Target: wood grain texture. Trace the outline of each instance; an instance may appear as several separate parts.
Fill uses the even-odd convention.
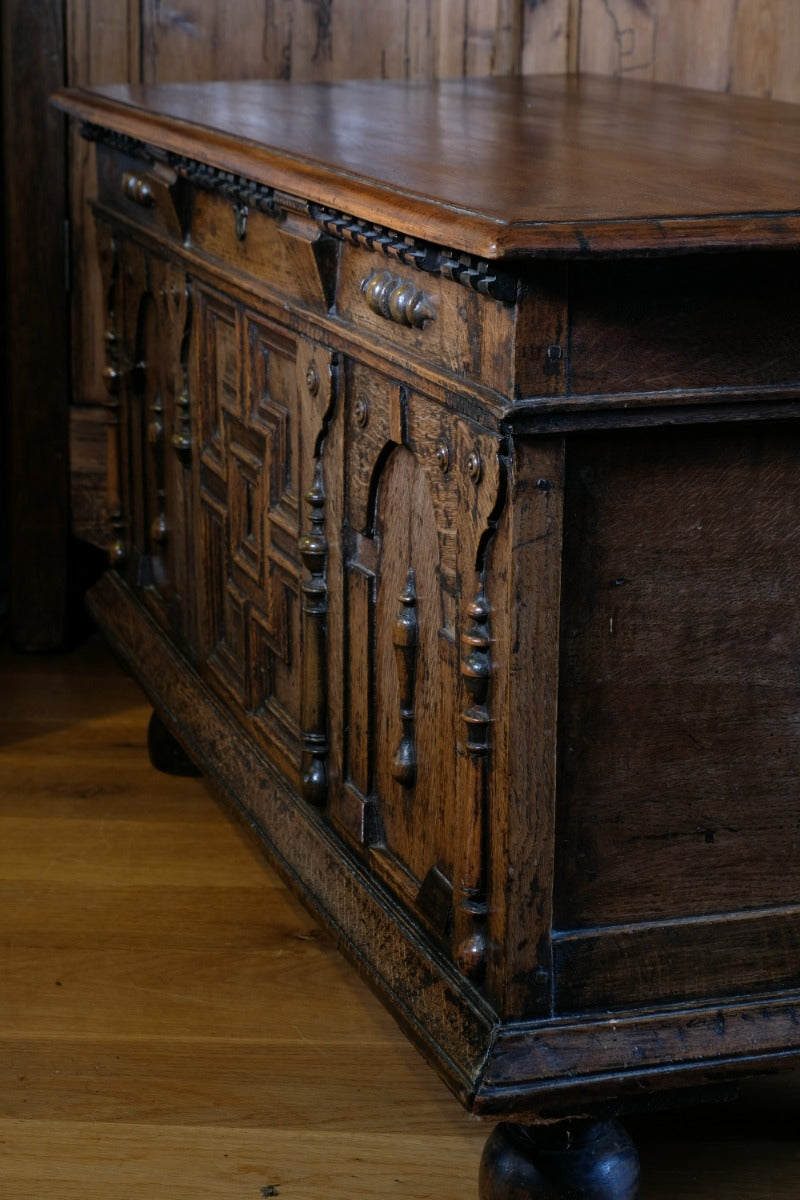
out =
[[[532,4],[517,0],[410,0],[374,3],[295,0],[248,0],[231,7],[218,0],[164,5],[156,0],[128,0],[123,6],[106,0],[64,0],[68,82],[74,86],[102,83],[249,78],[307,80],[354,78],[421,78],[571,71],[597,72],[791,100],[800,99],[800,76],[795,68],[800,35],[800,11],[792,0],[696,0],[691,4],[671,4],[664,0],[540,0]],[[99,383],[103,363],[100,289],[89,204],[94,195],[94,150],[72,130],[69,142],[73,275],[71,322],[73,396],[76,404],[100,405],[103,399]],[[72,524],[77,535],[102,546],[89,488],[103,470],[99,453],[74,478]],[[88,413],[73,435],[86,452],[99,441],[86,438]]]
[[[271,1186],[299,1200],[437,1196],[452,1200],[473,1195],[485,1128],[464,1116],[311,921],[208,796],[201,782],[159,778],[145,761],[148,707],[96,638],[66,657],[25,659],[0,650],[2,754],[0,761],[0,938],[4,974],[0,1000],[0,1048],[6,1069],[0,1104],[4,1184],[16,1200],[37,1200],[48,1187],[68,1200],[137,1199],[147,1192],[169,1200],[237,1200]],[[796,1140],[800,1087],[793,1074],[749,1084],[735,1105],[715,1105],[630,1120],[641,1151],[646,1200],[795,1200],[800,1162]],[[236,981],[259,991],[260,1022],[233,1038],[240,1001]],[[222,978],[228,961],[238,965],[231,983],[211,1001],[209,967]],[[186,840],[163,847],[165,822]],[[64,831],[75,820],[82,834],[64,846]],[[165,1019],[156,1026],[153,1015],[161,999],[167,1000]],[[290,1007],[292,1025],[282,1028],[275,1015]],[[253,973],[246,982],[240,965],[249,955]]]
[[[129,371],[122,387],[124,465],[132,539],[125,584],[110,573],[92,593],[91,606],[169,725],[252,821],[462,1100],[478,1113],[535,1119],[556,1094],[561,1108],[640,1089],[704,1081],[798,1049],[786,996],[795,974],[780,961],[794,927],[783,924],[789,893],[773,896],[768,848],[788,822],[790,788],[753,737],[745,756],[750,790],[765,800],[749,864],[746,836],[710,824],[724,913],[709,905],[715,886],[670,835],[657,857],[650,842],[662,836],[652,798],[660,748],[677,760],[678,707],[663,725],[649,693],[670,699],[672,682],[706,741],[714,700],[724,699],[723,752],[715,758],[702,741],[661,774],[682,834],[696,832],[689,798],[692,766],[726,783],[725,756],[741,740],[754,660],[769,648],[756,616],[743,620],[752,599],[771,629],[789,624],[774,585],[777,564],[796,559],[788,506],[793,474],[792,440],[755,423],[716,429],[723,401],[741,401],[752,422],[762,395],[793,388],[791,264],[768,273],[760,255],[533,264],[498,273],[514,283],[503,302],[445,278],[402,239],[387,246],[359,225],[345,242],[336,221],[258,190],[259,214],[231,205],[226,177],[103,148],[102,223],[110,222],[119,242],[121,302],[108,308]],[[147,113],[140,98],[135,116],[145,142],[184,137],[193,154],[215,161],[232,148],[258,169],[271,162],[378,203],[360,130],[368,85],[169,85],[152,93],[183,106],[184,120]],[[605,125],[625,124],[641,166],[667,131],[677,145],[675,111],[690,111],[704,130],[709,96],[611,80],[381,85],[393,126],[429,150],[413,166],[422,210],[465,228],[421,113],[456,97],[439,131],[471,117],[489,145],[492,114],[560,95],[565,122],[587,142],[604,96]],[[272,567],[297,596],[300,497],[321,451],[330,624],[293,634]],[[179,393],[173,379],[192,347],[188,374],[197,421],[186,518],[161,484],[160,437],[141,421]],[[545,404],[571,404],[569,386],[585,388],[577,415],[592,427],[604,415],[610,431],[603,437],[498,435],[496,382],[509,403],[543,380]],[[617,555],[639,555],[643,599],[625,623],[622,660],[605,661],[603,638],[590,635]],[[323,736],[323,707],[331,714],[328,803],[311,812],[291,788],[297,781],[299,693],[312,700],[299,718]],[[771,720],[792,751],[792,689],[785,682],[795,645],[768,658],[775,691],[756,735],[772,734]],[[255,136],[258,102],[268,94],[306,144],[261,150]],[[570,196],[575,212],[612,222],[631,199],[602,188]],[[199,601],[170,608],[169,554],[193,559]],[[343,167],[329,167],[317,144],[320,95],[342,104],[326,114],[327,134],[339,133]],[[783,129],[785,106],[731,103],[711,96],[712,111],[754,114]],[[620,758],[632,813],[628,855],[617,863]],[[175,514],[167,559],[152,545],[160,494]],[[114,172],[135,170],[154,202],[142,214]],[[667,976],[657,956],[677,940],[670,921],[694,922]],[[728,953],[693,964],[725,914]],[[740,893],[778,918],[742,931]],[[192,302],[162,313],[161,298],[187,278]],[[209,128],[190,131],[187,95],[205,102]],[[639,177],[637,202],[663,195],[658,171]],[[670,429],[673,405],[701,401],[687,412],[700,429]],[[628,413],[627,391],[650,385],[650,409]],[[580,876],[586,825],[601,862]],[[696,1013],[703,1003],[725,999],[721,1026]],[[741,316],[725,321],[726,297],[741,285]],[[749,936],[748,971],[738,972],[737,933]],[[652,249],[664,248],[662,222],[649,221]],[[449,152],[465,181],[470,149]],[[486,680],[470,713],[468,678]],[[118,105],[114,119],[130,132],[130,105]],[[741,827],[750,815],[743,792],[733,814]],[[627,987],[630,956],[641,958],[636,983]],[[773,220],[762,228],[780,243],[785,233]],[[646,435],[625,432],[635,420],[650,422]],[[774,286],[755,287],[754,262]],[[687,667],[681,646],[703,647]],[[252,616],[265,636],[254,654]],[[595,703],[607,675],[612,699]],[[636,112],[634,99],[649,96],[654,106]]]
[[[569,446],[561,673],[559,887],[556,925],[563,928],[775,907],[795,902],[795,783],[800,767],[800,751],[793,705],[796,627],[792,616],[797,550],[789,481],[797,469],[798,442],[793,428],[767,425],[759,434],[733,429],[697,430],[690,440],[680,433],[632,434],[629,443],[577,439]],[[750,497],[735,523],[730,520],[732,497]],[[662,870],[675,885],[665,893]]]
[[[675,4],[665,0],[580,0],[574,27],[579,71],[632,76],[712,90],[795,101],[800,100],[800,76],[797,65],[800,14],[793,0],[697,0],[690,4]]]
[[[385,116],[400,145],[428,147],[409,168],[416,206],[391,189],[399,155],[391,146],[368,166],[362,103],[368,84],[155,86],[169,113],[79,95],[125,132],[208,161],[211,172],[131,146],[148,171],[182,179],[188,214],[194,192],[214,189],[229,204],[201,205],[194,245],[186,247],[159,192],[140,216],[127,187],[98,210],[120,241],[121,304],[113,322],[130,369],[123,387],[123,464],[132,543],[126,573],[108,572],[90,593],[91,609],[173,733],[244,816],[451,1089],[476,1115],[542,1123],[597,1103],[650,1104],[664,1088],[702,1088],[800,1055],[796,1015],[793,792],[798,760],[792,665],[798,656],[790,606],[798,544],[790,510],[798,447],[794,427],[775,426],[759,403],[795,388],[790,264],[771,287],[719,271],[719,256],[678,255],[669,268],[688,277],[666,313],[638,299],[664,291],[664,257],[654,252],[619,266],[619,251],[717,249],[718,211],[671,242],[658,215],[636,216],[625,206],[660,202],[682,129],[675,115],[691,113],[698,161],[724,115],[747,148],[765,126],[782,135],[788,107],[624,81],[550,79],[528,83],[498,79],[444,86],[381,84]],[[546,180],[550,200],[569,191],[574,233],[590,224],[609,254],[591,263],[503,265],[506,301],[482,295],[487,270],[390,238],[213,172],[238,161],[297,184],[357,197],[368,214],[394,212],[412,232],[435,215],[474,252],[498,211],[464,214],[453,195],[474,164],[455,136],[470,117],[491,162],[510,155],[489,134],[507,125],[512,152],[548,129],[535,110],[543,95],[560,113],[574,152],[600,130],[627,130],[639,173],[625,195],[609,186],[621,147],[602,139],[581,193]],[[113,990],[144,989],[143,1016],[154,1032],[177,1018],[181,959],[205,986],[208,999],[183,1017],[193,1036],[215,1023],[235,982],[252,991],[274,957],[240,946],[222,978],[193,951],[137,960],[134,981],[110,949],[97,1026],[104,1030]],[[282,605],[298,581],[298,501],[321,454],[325,570],[304,550],[305,567],[330,596],[330,616],[296,638]],[[547,405],[572,402],[567,388],[591,372],[617,407],[597,408],[592,389],[580,395],[585,428],[539,437],[498,423],[497,380],[506,404],[544,375]],[[161,479],[159,404],[175,405],[180,371],[189,375],[198,435],[187,474],[188,520]],[[251,289],[243,197],[253,199],[306,249]],[[306,692],[299,719],[314,737],[331,721],[330,786],[311,808],[297,791],[297,695]],[[158,549],[162,492],[176,553],[193,561],[200,603],[170,605],[169,558]],[[754,226],[791,260],[798,237],[779,212],[735,211],[749,267]],[[737,194],[730,180],[686,173],[688,207]],[[282,106],[278,147],[257,142],[257,95]],[[764,180],[734,154],[731,166],[743,194],[764,196]],[[370,279],[360,268],[387,257],[412,279]],[[252,996],[237,1012],[238,1029],[255,1036],[258,1005]],[[730,281],[744,284],[741,316],[724,323]],[[650,408],[626,411],[627,391],[651,385]],[[605,350],[606,332],[620,326],[619,341],[625,366]],[[302,1001],[297,987],[275,1017],[286,1025]],[[170,281],[192,301],[163,312]],[[437,269],[454,285],[419,299]],[[186,99],[204,100],[207,128],[198,127]],[[63,959],[71,983],[90,950]],[[418,116],[434,110],[441,124],[420,134]],[[526,226],[526,197],[504,215]],[[34,977],[43,971],[36,947],[24,961]],[[28,1002],[32,1020],[46,1018],[51,1005]],[[374,743],[354,755],[349,740],[360,733]],[[253,656],[253,610],[265,641]],[[459,354],[459,324],[476,356]],[[346,685],[363,687],[352,715]],[[514,195],[509,171],[496,202]],[[678,402],[691,424],[672,425]],[[643,221],[649,243],[628,236]],[[319,114],[321,95],[342,105]],[[746,344],[741,370],[727,360]],[[750,421],[729,420],[738,401]],[[281,146],[288,129],[305,141]]]
[[[90,205],[97,192],[94,146],[81,138],[74,127],[69,132],[68,157],[72,274],[70,335],[73,403],[99,406],[104,402],[101,371],[104,364],[102,313],[103,309],[102,287],[97,266],[97,245]],[[136,4],[128,0],[123,4],[107,0],[63,0],[66,47],[66,78],[72,85],[88,85],[140,77],[140,24]],[[98,544],[90,522],[79,516],[75,529],[78,535]]]
[[[541,76],[527,79],[450,81],[424,86],[371,81],[296,86],[255,82],[179,87],[116,87],[60,93],[56,101],[74,116],[140,139],[155,136],[166,151],[210,159],[227,171],[424,240],[491,259],[538,254],[643,253],[794,245],[800,224],[797,202],[800,153],[800,107],[600,77]]]
[[[516,0],[448,0],[439,4],[428,0],[383,0],[365,6],[361,0],[315,0],[245,0],[234,7],[219,0],[165,5],[156,0],[126,0],[124,6],[107,0],[64,0],[67,47],[67,82],[74,87],[110,82],[159,82],[249,78],[312,81],[352,78],[418,78],[515,73],[520,66],[522,39],[526,39],[526,70],[563,70],[567,24],[561,11],[567,0],[550,0],[529,10]],[[75,404],[102,404],[99,380],[103,363],[100,283],[96,267],[96,250],[89,206],[96,193],[93,146],[81,140],[75,128],[70,132],[69,158],[74,286],[72,296],[72,367]],[[80,492],[75,532],[96,543],[96,526]]]
[[[0,651],[2,755],[0,759],[0,1040],[7,1071],[0,1106],[4,1185],[17,1200],[32,1200],[48,1181],[73,1200],[113,1193],[129,1200],[149,1189],[165,1197],[255,1195],[268,1184],[309,1200],[322,1194],[409,1195],[435,1184],[440,1194],[470,1192],[485,1133],[466,1119],[320,931],[210,798],[202,783],[159,776],[147,763],[145,745],[149,708],[96,638],[71,657],[26,659]]]

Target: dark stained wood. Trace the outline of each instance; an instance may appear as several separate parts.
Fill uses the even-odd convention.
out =
[[[744,258],[733,256],[665,259],[644,269],[638,260],[603,265],[599,272],[591,263],[570,272],[570,298],[574,329],[568,362],[569,391],[596,394],[653,389],[688,388],[728,389],[734,387],[796,385],[800,377],[800,351],[787,332],[800,321],[795,282],[800,259],[796,253],[783,255],[755,253]],[[753,343],[760,345],[758,357],[751,354]]]
[[[776,144],[800,125],[795,109],[640,85],[552,80],[328,87],[240,85],[144,89],[134,105],[84,91],[59,98],[100,142],[98,220],[104,272],[109,424],[109,497],[117,565],[90,592],[91,611],[148,694],[164,725],[246,821],[464,1105],[478,1116],[524,1125],[636,1109],[676,1090],[714,1087],[800,1055],[795,793],[800,761],[795,694],[799,386],[793,277],[800,231],[778,204],[797,171]],[[509,1162],[501,1134],[484,1177],[485,1197],[566,1197],[594,1186],[590,1155],[569,1155],[549,1183]],[[600,1155],[608,1200],[629,1200],[637,1186],[611,1142]],[[696,173],[718,137],[730,171]],[[622,129],[630,139],[628,187],[619,189]],[[397,190],[402,145],[417,155]],[[547,143],[544,113],[565,136]],[[763,133],[762,151],[738,155]]]
[[[558,895],[555,923],[560,930],[790,905],[797,900],[795,791],[800,759],[793,705],[798,647],[793,611],[799,550],[791,481],[797,476],[799,447],[796,425],[697,429],[690,437],[664,429],[568,442],[561,664]],[[747,497],[736,522],[730,520],[736,497]]]
[[[108,520],[105,500],[106,484],[105,471],[99,468],[105,466],[107,443],[107,429],[106,410],[98,406],[85,405],[75,407],[70,411],[69,442],[71,521],[73,531],[81,530],[81,537],[93,546],[102,547],[108,545]]]
[[[796,108],[645,84],[627,84],[602,78],[557,76],[499,81],[468,80],[409,86],[389,81],[290,87],[273,83],[215,84],[177,88],[119,86],[62,96],[60,102],[85,121],[108,122],[131,137],[155,136],[154,109],[159,143],[174,153],[196,153],[196,134],[203,129],[203,159],[212,156],[219,166],[394,229],[491,258],[516,254],[657,251],[794,244],[800,223],[797,200],[800,117]]]
[[[587,1121],[561,1123],[553,1129],[532,1130],[507,1124],[498,1126],[489,1139],[481,1164],[480,1181],[480,1200],[514,1200],[521,1196],[530,1196],[532,1200],[549,1200],[561,1196],[585,1196],[595,1200],[638,1200],[640,1180],[638,1157],[629,1135],[612,1120]]]
[[[156,769],[166,774],[182,777],[196,777],[201,773],[188,757],[183,749],[173,736],[166,728],[157,713],[153,712],[148,725],[147,744],[148,754],[151,762]]]
[[[4,287],[4,335],[7,371],[5,477],[8,511],[10,574],[9,614],[12,637],[19,646],[32,651],[59,645],[65,630],[69,493],[67,412],[68,392],[65,197],[65,125],[48,104],[50,92],[64,83],[64,46],[60,2],[4,3],[2,11],[2,88]]]

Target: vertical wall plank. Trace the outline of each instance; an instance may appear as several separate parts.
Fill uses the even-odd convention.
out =
[[[665,0],[580,0],[577,57],[578,71],[623,75],[715,90],[765,96],[800,101],[800,7],[795,0],[693,0],[678,4]]]
[[[249,78],[267,75],[264,56],[273,48],[279,55],[284,52],[280,44],[271,49],[266,44],[265,6],[261,0],[238,0],[234,6],[222,0],[205,0],[200,4],[180,0],[168,3],[157,0],[141,0],[142,48],[142,77],[145,82],[175,82],[216,78]],[[273,60],[271,73],[280,74]]]
[[[159,0],[142,0],[143,64],[145,81],[197,80],[215,78],[280,78],[298,80],[383,77],[425,77],[433,74],[433,0],[379,0],[368,5],[355,0],[309,0],[240,0],[234,11],[224,0],[208,0],[202,5],[184,2],[165,5]],[[497,0],[480,0],[493,8]]]
[[[2,98],[4,280],[6,321],[3,333],[7,350],[7,414],[8,462],[3,485],[8,486],[10,591],[9,604],[11,637],[22,649],[41,650],[57,647],[63,637],[65,617],[68,508],[67,411],[68,360],[64,260],[65,135],[64,119],[47,105],[51,91],[62,84],[65,62],[60,0],[7,0],[0,11]]]
[[[73,395],[77,403],[100,405],[104,398],[101,386],[103,320],[95,237],[89,204],[95,195],[95,147],[81,138],[77,129],[71,125],[69,133],[70,218],[72,226],[72,319],[71,336],[73,352]],[[138,78],[140,57],[138,7],[137,0],[127,0],[123,5],[116,0],[67,0],[65,11],[67,58],[67,83],[71,86],[89,86]]]
[[[721,90],[726,88],[729,74],[731,33],[738,0],[693,0],[687,4],[672,4],[659,0],[582,0],[578,65],[580,71],[622,75]]]
[[[800,7],[795,0],[740,0],[736,13],[736,19],[732,37],[732,61],[729,82],[732,91],[795,102],[800,102]]]
[[[551,73],[574,70],[571,60],[573,43],[577,61],[577,33],[579,22],[579,0],[541,0],[533,5],[526,4],[521,31],[520,70],[522,74]]]
[[[650,0],[582,0],[580,14],[578,68],[581,73],[624,74],[650,78],[654,67],[654,42],[656,27],[655,4]]]
[[[65,21],[67,41],[67,75],[71,85],[89,85],[130,79],[138,76],[139,38],[138,0],[65,0]]]
[[[434,74],[440,77],[480,76],[509,73],[508,64],[518,62],[518,47],[511,44],[509,32],[519,28],[519,15],[513,10],[519,6],[507,0],[443,0],[438,6],[438,56]]]
[[[357,0],[340,0],[331,34],[331,77],[427,78],[434,74],[433,0],[380,0],[377,4],[363,5]]]

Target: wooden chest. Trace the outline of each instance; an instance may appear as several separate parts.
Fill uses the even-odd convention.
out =
[[[613,80],[544,78],[417,84],[213,84],[69,91],[57,99],[99,145],[98,227],[105,289],[110,569],[90,595],[96,620],[148,692],[161,722],[258,833],[272,856],[468,1109],[505,1126],[487,1150],[483,1196],[636,1196],[634,1153],[606,1118],[646,1095],[716,1084],[781,1061],[800,1049],[800,626],[795,621],[800,552],[797,494],[800,474],[800,108]],[[607,1182],[597,1184],[585,1152],[574,1183],[556,1142],[580,1143],[576,1128],[602,1140]],[[535,1126],[571,1118],[536,1147]]]

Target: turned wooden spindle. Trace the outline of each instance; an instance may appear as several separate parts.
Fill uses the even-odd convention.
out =
[[[308,802],[319,807],[324,806],[327,795],[327,696],[326,641],[327,589],[325,576],[328,546],[324,530],[324,509],[325,499],[321,463],[317,463],[313,485],[304,496],[309,508],[309,530],[299,538],[299,552],[307,574],[302,584],[303,606],[303,659],[301,716],[302,726],[301,775],[303,795]]]
[[[414,697],[419,639],[414,570],[410,567],[405,587],[398,597],[399,607],[393,627],[393,639],[400,692],[400,714],[402,730],[401,739],[392,761],[392,776],[405,787],[415,784],[417,763],[414,737]]]

